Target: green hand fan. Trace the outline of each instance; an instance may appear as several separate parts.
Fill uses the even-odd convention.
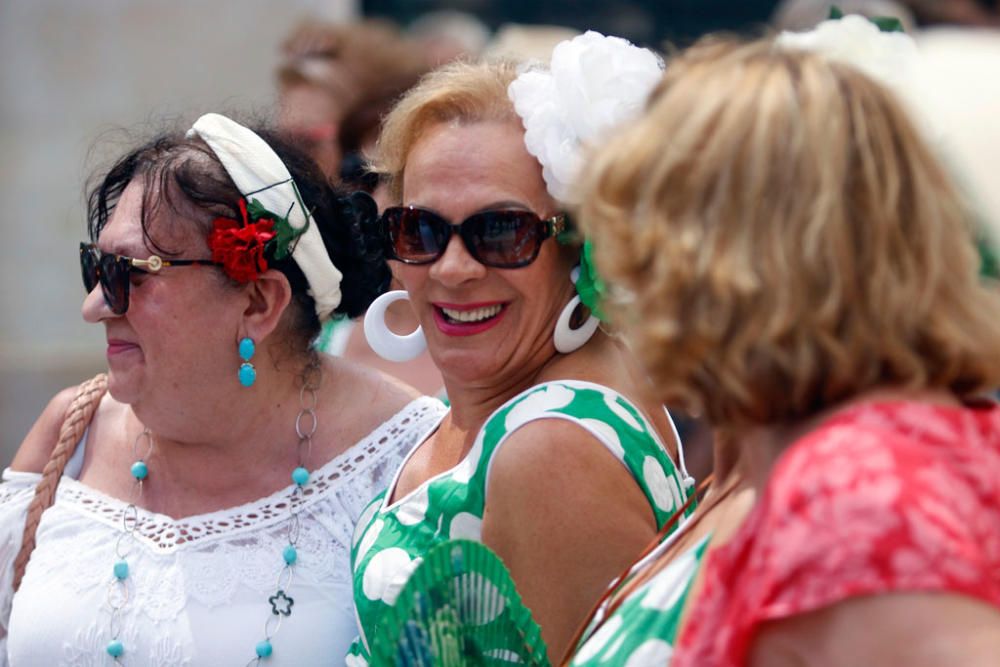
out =
[[[503,563],[489,548],[480,543],[466,540],[455,540],[440,544],[429,551],[402,589],[394,605],[382,618],[371,646],[372,665],[403,667],[457,667],[461,666],[506,667],[513,665],[548,666],[547,652],[538,627],[527,608],[523,604]]]

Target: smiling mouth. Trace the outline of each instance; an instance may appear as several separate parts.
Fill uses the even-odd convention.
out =
[[[469,324],[485,322],[494,318],[503,310],[503,304],[496,304],[490,306],[482,307],[470,310],[459,310],[443,307],[438,308],[447,322],[451,324]]]

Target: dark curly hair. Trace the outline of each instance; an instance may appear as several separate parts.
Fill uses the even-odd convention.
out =
[[[187,137],[181,132],[167,132],[155,137],[126,154],[98,179],[88,194],[88,233],[95,243],[128,184],[137,178],[143,179],[144,191],[140,217],[145,242],[150,249],[165,256],[176,256],[178,251],[166,247],[150,234],[150,223],[163,204],[176,214],[168,219],[174,224],[196,224],[207,237],[216,216],[239,218],[238,202],[242,196],[216,156],[201,139]],[[347,194],[337,191],[311,159],[269,128],[257,126],[252,128],[275,152],[288,168],[310,212],[333,263],[344,274],[341,284],[342,300],[333,315],[352,318],[362,315],[372,301],[388,288],[391,275],[376,234],[377,210],[374,200],[362,193]],[[289,281],[293,295],[291,305],[297,312],[292,324],[292,332],[310,342],[320,333],[320,325],[306,279],[292,257],[279,260],[269,257],[269,266],[283,273]],[[192,206],[207,214],[193,220],[189,214]],[[220,272],[220,279],[230,280]]]

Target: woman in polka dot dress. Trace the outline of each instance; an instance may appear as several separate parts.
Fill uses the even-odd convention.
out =
[[[558,243],[549,233],[533,237],[523,225],[563,224],[562,205],[547,191],[540,162],[525,149],[525,129],[507,93],[518,72],[514,63],[457,64],[435,72],[409,93],[386,120],[380,145],[381,168],[388,174],[396,201],[412,208],[394,210],[402,221],[393,237],[393,208],[384,217],[398,262],[394,268],[420,321],[428,347],[443,376],[452,408],[435,431],[410,453],[387,491],[370,505],[358,524],[352,556],[356,606],[361,634],[348,657],[348,665],[367,665],[370,645],[379,637],[379,621],[427,550],[453,537],[483,541],[503,559],[523,600],[539,623],[551,657],[562,655],[572,634],[611,579],[630,563],[687,498],[692,483],[672,463],[679,444],[661,404],[648,396],[650,388],[621,344],[596,326],[572,348],[553,340],[561,311],[585,321],[589,313],[578,307],[571,273],[580,256],[580,246]],[[502,255],[482,240],[487,231],[467,229],[484,221],[523,236]],[[435,248],[427,246],[438,224],[466,226]],[[409,236],[406,224],[422,230]],[[573,334],[586,330],[577,321]]]

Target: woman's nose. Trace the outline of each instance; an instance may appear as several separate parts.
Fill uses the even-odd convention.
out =
[[[473,257],[467,249],[463,240],[459,235],[455,234],[451,238],[442,256],[431,265],[429,276],[447,286],[456,286],[468,281],[483,278],[486,274],[487,268]]]
[[[99,284],[85,296],[82,305],[82,315],[84,320],[89,323],[98,323],[105,319],[113,317],[117,317],[108,306],[104,297],[102,288]]]

